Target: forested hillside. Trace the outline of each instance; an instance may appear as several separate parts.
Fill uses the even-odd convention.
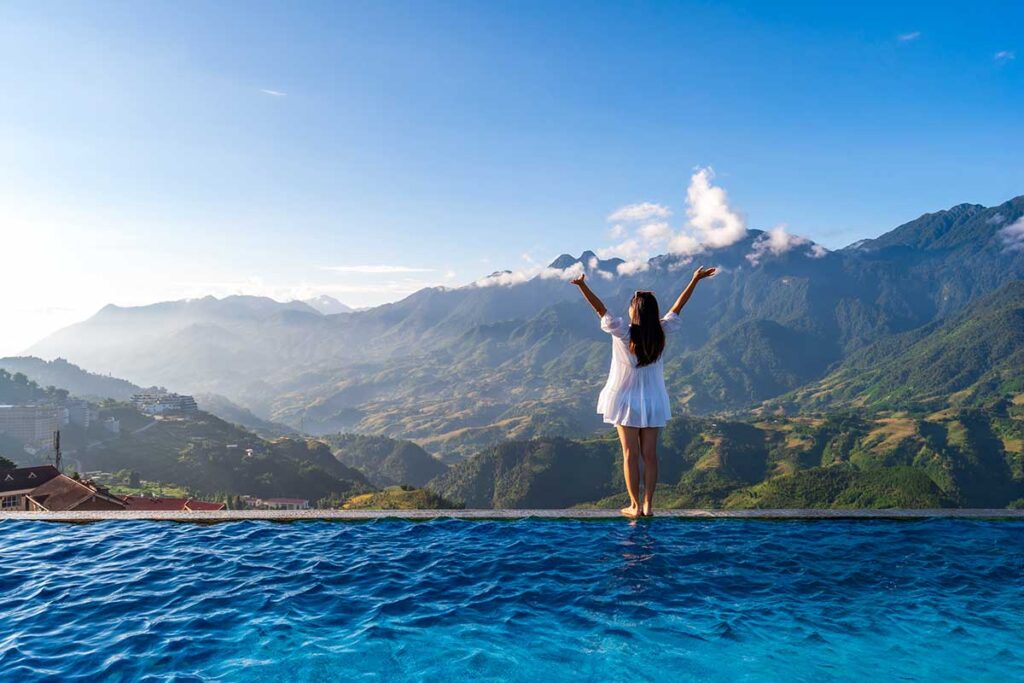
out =
[[[918,415],[885,413],[866,417],[853,413],[810,418],[770,418],[754,422],[677,418],[663,431],[659,444],[660,468],[659,507],[706,508],[959,507],[1005,507],[1024,497],[1024,406],[1006,406],[1000,411],[965,409]],[[619,447],[613,437],[582,442],[557,439],[507,443],[490,448],[455,466],[428,486],[447,498],[470,507],[551,508],[585,504],[614,507],[625,504]]]

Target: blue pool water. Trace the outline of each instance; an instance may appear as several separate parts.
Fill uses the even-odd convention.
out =
[[[111,522],[77,526],[34,522],[0,522],[0,680],[223,680],[640,681],[1021,680],[1024,676],[1024,523],[955,520],[774,522],[656,520],[652,523],[557,521],[438,521],[417,523],[385,520],[368,523],[233,523],[206,526],[148,522]]]

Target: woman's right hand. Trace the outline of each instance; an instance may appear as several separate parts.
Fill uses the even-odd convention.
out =
[[[585,278],[585,273],[581,273],[578,277],[574,278],[569,281],[572,285],[580,286],[584,284]]]

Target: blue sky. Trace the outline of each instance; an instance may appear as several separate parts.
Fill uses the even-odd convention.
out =
[[[835,249],[920,215],[966,201],[992,205],[1024,192],[1024,4],[1017,2],[932,3],[533,3],[527,2],[69,3],[24,1],[0,3],[0,229],[14,261],[0,273],[0,307],[7,330],[0,353],[14,353],[54,328],[87,316],[108,302],[131,305],[169,298],[240,292],[286,297],[327,293],[355,306],[382,303],[429,284],[463,285],[503,267],[515,270],[589,248],[615,249],[607,217],[622,205],[649,201],[669,208],[672,229],[686,222],[686,192],[696,168],[714,167],[713,181],[750,228],[777,226]]]

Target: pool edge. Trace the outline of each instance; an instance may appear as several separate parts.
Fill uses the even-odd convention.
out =
[[[315,520],[322,521],[369,521],[383,519],[422,521],[437,519],[500,520],[543,519],[603,520],[624,519],[616,510],[592,509],[546,509],[512,510],[471,509],[467,510],[308,510],[286,511],[258,510],[202,512],[184,511],[94,511],[72,512],[10,512],[0,514],[0,522],[9,520],[65,522],[126,521],[177,521],[188,522],[287,521]],[[733,510],[682,509],[656,511],[656,518],[667,519],[838,520],[878,519],[889,520],[913,520],[943,518],[954,519],[1024,519],[1024,510],[998,509],[918,509],[848,510],[816,509]]]

